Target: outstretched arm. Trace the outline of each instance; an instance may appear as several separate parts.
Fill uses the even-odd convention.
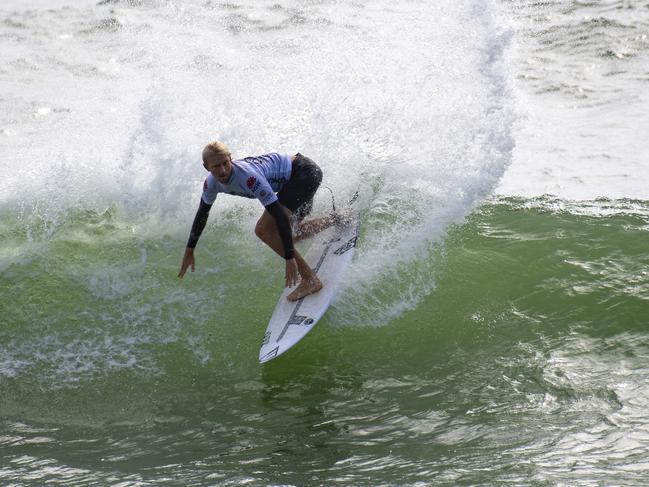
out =
[[[192,225],[188,242],[186,247],[178,277],[182,278],[190,266],[193,273],[195,269],[195,263],[193,251],[208,220],[210,210],[212,205],[204,202],[201,197],[199,206]]]

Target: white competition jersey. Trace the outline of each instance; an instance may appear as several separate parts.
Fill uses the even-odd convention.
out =
[[[292,166],[290,156],[286,154],[270,153],[264,155],[232,161],[232,173],[228,183],[222,183],[210,173],[204,183],[202,198],[206,204],[213,204],[219,192],[258,199],[265,207],[278,200],[276,194],[290,178]]]

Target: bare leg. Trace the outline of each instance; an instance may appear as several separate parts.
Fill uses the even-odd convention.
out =
[[[350,215],[349,210],[343,210],[342,212],[329,215],[325,217],[315,218],[307,221],[303,221],[299,223],[297,231],[295,232],[294,241],[300,241],[311,237],[337,223],[341,221],[345,221]]]
[[[296,289],[288,296],[289,300],[294,301],[318,291],[322,288],[322,283],[297,250],[295,250],[295,258],[301,278],[300,282]],[[255,230],[256,235],[274,251],[283,258],[284,252],[283,246],[276,224],[275,219],[265,210],[262,216],[257,223]],[[291,213],[288,209],[283,208],[289,217]]]
[[[294,241],[298,241],[306,239],[330,227],[335,223],[335,218],[328,216],[305,221],[299,223],[297,231],[295,232]]]

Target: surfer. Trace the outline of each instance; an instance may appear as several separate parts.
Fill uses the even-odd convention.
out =
[[[205,145],[202,155],[203,165],[209,173],[204,183],[202,195],[189,237],[178,276],[182,279],[188,268],[195,270],[194,249],[207,222],[210,210],[219,192],[258,199],[265,208],[255,227],[255,234],[276,253],[285,259],[285,286],[291,287],[299,283],[296,289],[287,296],[289,300],[294,301],[320,290],[323,285],[314,272],[294,247],[291,219],[297,223],[296,239],[306,238],[334,224],[337,216],[324,217],[306,222],[302,220],[312,211],[313,197],[322,179],[322,171],[312,160],[298,153],[294,155],[271,153],[232,161],[229,148],[218,140]]]

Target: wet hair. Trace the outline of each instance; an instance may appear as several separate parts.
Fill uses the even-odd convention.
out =
[[[219,141],[213,141],[206,145],[203,150],[202,155],[203,162],[205,163],[206,158],[209,153],[219,155],[231,155],[229,148],[223,143]]]

